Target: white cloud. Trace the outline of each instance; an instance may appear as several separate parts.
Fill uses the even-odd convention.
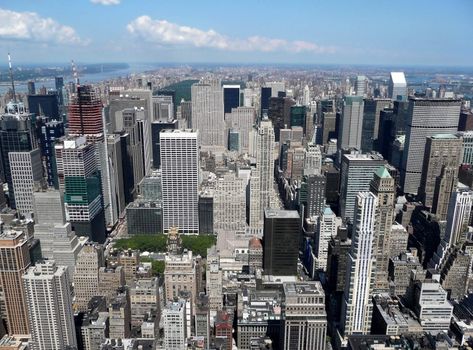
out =
[[[33,12],[16,12],[0,8],[0,38],[5,39],[28,40],[32,40],[40,42],[53,42],[63,44],[85,44],[88,42],[81,39],[72,27],[61,24],[50,18],[44,18]]]
[[[93,3],[96,4],[107,5],[105,6],[112,5],[116,5],[120,4],[120,0],[89,0]]]
[[[127,30],[131,33],[145,40],[159,44],[180,45],[213,48],[232,51],[255,51],[270,52],[279,51],[302,52],[331,53],[335,51],[333,47],[321,47],[312,42],[300,41],[290,41],[282,39],[277,39],[258,36],[252,36],[244,39],[232,38],[221,34],[213,30],[203,30],[196,28],[180,25],[163,20],[154,20],[148,16],[140,16],[127,25]]]

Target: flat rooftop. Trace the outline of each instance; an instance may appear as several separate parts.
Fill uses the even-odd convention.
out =
[[[300,218],[299,213],[295,210],[290,210],[274,209],[268,208],[270,209],[265,209],[265,217],[272,218],[295,218],[299,219]]]

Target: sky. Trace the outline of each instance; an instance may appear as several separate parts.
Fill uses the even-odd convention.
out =
[[[17,63],[64,63],[73,59],[78,62],[177,63],[275,63],[298,64],[337,64],[467,66],[473,66],[473,0],[284,0],[34,0],[0,0],[0,61],[10,52]]]

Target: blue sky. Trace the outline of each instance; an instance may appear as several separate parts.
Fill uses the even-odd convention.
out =
[[[248,63],[309,63],[468,66],[473,65],[473,0],[467,0],[396,0],[295,0],[291,1],[267,0],[58,0],[0,0],[0,58],[10,51],[17,62],[39,63],[66,62],[73,58],[81,62],[209,62]]]

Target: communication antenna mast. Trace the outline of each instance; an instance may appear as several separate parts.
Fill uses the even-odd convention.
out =
[[[12,86],[13,96],[13,100],[15,104],[17,103],[16,96],[15,86],[14,83],[13,72],[12,68],[11,59],[10,53],[8,53],[8,57],[9,69],[10,77]]]
[[[74,80],[77,87],[80,86],[78,74],[77,68],[75,64],[74,60],[71,60],[72,71]]]

